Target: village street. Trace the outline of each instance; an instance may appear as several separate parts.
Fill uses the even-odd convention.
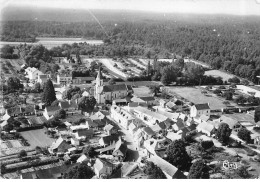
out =
[[[128,150],[126,156],[125,161],[137,161],[139,157],[139,152],[137,150],[137,145],[134,141],[134,136],[131,135],[129,131],[123,128],[122,126],[118,125],[118,123],[109,116],[108,118],[112,121],[119,126],[120,130],[123,134],[122,139],[126,142]]]

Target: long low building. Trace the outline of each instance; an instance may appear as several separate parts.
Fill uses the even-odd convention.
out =
[[[112,118],[117,122],[123,127],[126,129],[128,129],[128,126],[133,122],[134,122],[135,119],[130,113],[123,109],[118,106],[114,105],[112,105],[111,108],[111,118]]]
[[[137,117],[143,121],[148,125],[150,126],[154,125],[158,122],[162,122],[167,120],[169,119],[165,116],[159,113],[150,111],[149,109],[142,107],[138,106],[138,107],[133,108],[133,111]]]

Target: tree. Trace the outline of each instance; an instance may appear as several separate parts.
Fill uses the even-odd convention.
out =
[[[224,143],[227,143],[231,134],[232,130],[230,129],[228,124],[224,123],[221,123],[215,134],[216,138],[220,141]]]
[[[260,121],[260,106],[259,106],[255,108],[254,120],[255,122],[256,123]]]
[[[160,86],[156,85],[151,85],[150,87],[149,85],[150,92],[154,94],[154,96],[158,96],[157,95],[160,91]]]
[[[237,77],[232,77],[234,78],[230,78],[229,77],[228,82],[238,84],[240,83],[240,79]]]
[[[154,162],[147,161],[145,164],[144,169],[144,173],[147,175],[149,175],[149,178],[152,179],[166,179],[166,176],[165,175],[160,168],[153,163]]]
[[[177,76],[178,72],[178,70],[172,65],[168,65],[170,66],[166,66],[162,68],[161,73],[162,77],[161,75],[161,82],[165,85],[167,85],[175,81],[176,81]]]
[[[66,179],[91,179],[95,174],[92,170],[88,165],[88,162],[86,161],[81,162],[83,163],[77,164],[77,165],[70,168],[69,169],[64,175],[63,178]]]
[[[238,175],[243,178],[246,179],[247,179],[251,176],[250,175],[246,167],[244,166],[242,166],[237,169],[239,170],[236,170],[237,175]]]
[[[209,149],[214,146],[214,144],[212,140],[208,140],[204,141],[200,141],[202,142],[200,143],[202,148],[205,150]]]
[[[60,111],[56,111],[54,118],[55,116],[55,119],[65,119],[66,117],[66,111],[63,109],[58,110]]]
[[[203,160],[199,160],[195,162],[194,162],[191,167],[189,171],[189,173],[188,178],[191,179],[209,179],[209,169],[208,167]]]
[[[242,80],[241,83],[246,86],[249,85],[249,81],[247,80]]]
[[[114,78],[111,78],[108,82],[109,85],[115,85],[116,83]]]
[[[34,89],[35,91],[39,93],[41,90],[41,85],[38,81],[36,84],[35,82]]]
[[[244,104],[246,102],[246,98],[242,95],[239,95],[235,100],[236,103],[239,104]]]
[[[25,150],[21,150],[18,155],[18,157],[22,158],[27,156],[27,152]]]
[[[173,141],[168,147],[165,154],[167,155],[166,160],[167,161],[181,170],[189,170],[189,168],[191,164],[191,159],[189,155],[187,153],[185,147],[185,143],[181,140],[175,140],[177,141]]]
[[[93,96],[89,97],[83,96],[85,97],[80,98],[78,102],[79,109],[83,110],[81,111],[91,112],[94,108],[94,107],[96,104],[96,100]]]
[[[52,102],[56,100],[56,95],[52,81],[49,78],[46,83],[45,82],[42,96],[42,100],[45,104],[47,106],[51,105]]]
[[[16,77],[9,77],[7,80],[7,84],[8,88],[14,90],[18,90],[19,88],[23,88],[23,86],[20,82],[20,79]]]
[[[252,142],[251,141],[251,135],[250,131],[245,128],[241,128],[238,132],[237,134],[239,138],[247,142],[248,143]]]
[[[51,105],[52,106],[58,106],[59,104],[59,100],[56,100],[52,102]]]
[[[232,100],[233,96],[233,93],[231,91],[227,91],[225,92],[224,92],[223,96],[224,96],[226,100]]]
[[[83,153],[88,157],[92,158],[96,156],[97,155],[97,151],[96,153],[95,148],[89,145],[88,146],[84,148]]]
[[[13,47],[9,45],[4,45],[1,49],[1,58],[12,59],[13,57],[14,47]]]

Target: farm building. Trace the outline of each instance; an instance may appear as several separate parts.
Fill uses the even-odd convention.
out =
[[[205,103],[203,104],[196,104],[191,107],[190,112],[190,116],[193,117],[198,117],[202,115],[210,116],[210,110],[209,103]]]

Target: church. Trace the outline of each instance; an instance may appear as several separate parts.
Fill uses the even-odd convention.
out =
[[[124,98],[128,95],[132,94],[133,92],[132,86],[124,84],[112,85],[104,85],[101,72],[99,67],[99,69],[96,80],[96,84],[94,88],[94,96],[98,104],[102,104],[107,102],[106,101],[112,102],[113,100],[118,99]]]

